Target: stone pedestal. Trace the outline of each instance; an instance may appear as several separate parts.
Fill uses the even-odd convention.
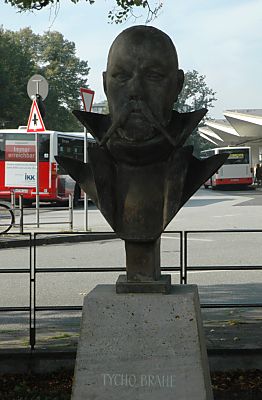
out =
[[[213,400],[205,342],[202,329],[202,325],[197,287],[193,285],[173,285],[170,294],[116,294],[114,285],[99,285],[85,297],[83,310],[81,334],[77,354],[72,400],[206,400]]]

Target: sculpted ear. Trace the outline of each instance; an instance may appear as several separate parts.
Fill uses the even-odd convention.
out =
[[[103,75],[103,86],[105,94],[107,95],[107,91],[106,78],[106,72],[104,71],[102,75]]]
[[[179,69],[178,72],[178,93],[179,95],[183,87],[184,81],[184,71],[181,69]]]
[[[178,98],[178,96],[180,93],[183,87],[184,81],[184,71],[180,69],[179,69],[177,73],[177,81],[175,91],[175,95],[174,102],[176,102]]]

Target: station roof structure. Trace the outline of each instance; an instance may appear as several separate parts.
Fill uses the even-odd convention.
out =
[[[200,136],[213,143],[217,143],[218,146],[226,145],[241,145],[255,143],[262,145],[262,109],[243,109],[239,110],[228,110],[224,112],[225,119],[207,120],[204,127],[199,127],[198,130]]]
[[[222,143],[221,139],[215,134],[214,134],[212,130],[207,127],[201,127],[198,129],[198,133],[199,133],[201,137],[217,146],[221,145]]]
[[[225,116],[229,122],[233,127],[241,136],[252,137],[257,137],[262,139],[262,109],[254,109],[248,110],[229,110],[224,112]]]

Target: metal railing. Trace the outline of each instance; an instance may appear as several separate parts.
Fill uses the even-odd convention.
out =
[[[240,233],[238,234],[255,233],[262,233],[262,230],[258,229],[228,229],[226,230],[198,230],[184,231],[184,236],[183,240],[184,244],[184,259],[182,271],[182,283],[187,285],[188,281],[188,272],[205,271],[239,271],[262,270],[262,265],[215,265],[204,265],[206,266],[195,265],[193,266],[188,264],[188,241],[190,235],[203,234],[210,234],[208,235],[217,234],[233,234]],[[258,307],[262,307],[262,302],[250,303],[229,303],[218,303],[218,302],[214,304],[201,303],[201,308],[229,308]]]
[[[82,306],[65,305],[61,306],[54,306],[36,305],[37,291],[36,280],[38,274],[57,273],[92,273],[121,272],[125,271],[125,267],[72,267],[42,268],[38,267],[37,258],[38,237],[41,235],[76,235],[82,235],[90,238],[96,234],[96,240],[103,240],[109,232],[41,232],[32,234],[28,233],[18,235],[28,241],[23,245],[28,246],[29,251],[28,256],[28,268],[4,268],[0,269],[0,274],[24,274],[28,275],[29,287],[29,305],[22,307],[0,307],[0,312],[13,312],[24,311],[29,313],[29,343],[32,351],[36,343],[36,313],[46,311],[80,311]],[[209,233],[207,234],[220,233],[226,234],[235,233],[262,233],[262,230],[205,230],[201,231],[165,231],[165,234],[171,234],[179,237],[179,264],[172,267],[161,267],[162,272],[179,272],[180,276],[180,284],[187,284],[189,271],[210,271],[233,270],[261,270],[262,266],[236,266],[232,265],[228,266],[193,266],[188,264],[188,240],[190,235]],[[250,303],[217,303],[201,303],[201,308],[224,308],[247,307],[262,307],[262,302]],[[14,235],[10,233],[4,236],[6,237]],[[0,248],[4,246],[0,242]]]
[[[38,208],[26,207],[26,210],[33,210],[36,214],[36,222],[25,222],[25,210],[23,198],[23,195],[19,194],[18,197],[15,192],[11,192],[11,208],[15,216],[15,220],[17,220],[17,214],[18,212],[19,222],[14,222],[13,227],[19,227],[20,234],[24,232],[24,226],[32,226],[62,224],[68,224],[70,230],[73,230],[73,223],[74,225],[73,216],[73,198],[72,194],[69,194],[68,202],[68,206],[52,207],[48,206],[48,212],[53,210],[56,211],[61,211],[68,210],[68,220],[62,221],[61,220],[57,221],[49,221],[47,222],[41,221],[40,217],[41,211],[46,212],[46,208],[41,208],[41,206]],[[18,206],[17,203],[17,197],[18,199]]]

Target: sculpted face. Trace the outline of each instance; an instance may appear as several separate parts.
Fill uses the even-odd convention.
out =
[[[183,85],[184,75],[182,70],[178,70],[177,54],[173,43],[167,35],[155,28],[142,26],[137,26],[123,31],[116,39],[112,45],[108,57],[107,70],[103,75],[105,92],[107,96],[110,114],[113,122],[116,126],[116,132],[111,142],[115,141],[127,146],[141,146],[163,140],[163,135],[156,126],[166,127],[170,121],[173,106]]]

